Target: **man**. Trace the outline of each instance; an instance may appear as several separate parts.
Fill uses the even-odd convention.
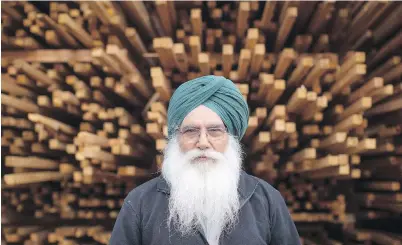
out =
[[[165,150],[161,176],[147,182],[131,191],[125,199],[113,229],[110,241],[110,245],[156,245],[169,244],[250,245],[270,244],[275,245],[296,245],[300,243],[298,234],[281,194],[266,182],[245,173],[242,169],[242,150],[239,142],[247,129],[249,114],[248,105],[233,82],[223,77],[209,75],[194,79],[181,85],[172,96],[168,110],[168,144]]]

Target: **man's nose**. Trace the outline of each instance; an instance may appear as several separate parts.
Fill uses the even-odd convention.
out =
[[[206,133],[204,132],[200,132],[200,134],[196,147],[202,150],[203,150],[211,148],[211,146]]]

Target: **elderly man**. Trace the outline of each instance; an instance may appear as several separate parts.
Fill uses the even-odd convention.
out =
[[[138,186],[128,194],[121,209],[113,229],[110,241],[110,245],[154,245],[171,244],[248,245],[260,245],[264,244],[281,245],[296,245],[300,243],[298,234],[281,194],[265,181],[247,174],[242,169],[242,151],[240,141],[247,129],[249,114],[248,105],[233,82],[223,77],[209,75],[194,79],[183,84],[176,90],[170,101],[168,111],[168,144],[165,150],[161,176]]]

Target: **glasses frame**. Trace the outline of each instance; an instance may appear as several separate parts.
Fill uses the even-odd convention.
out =
[[[178,126],[175,131],[176,131],[177,135],[178,135],[187,143],[192,144],[197,143],[200,139],[201,135],[205,129],[206,132],[205,133],[207,138],[209,142],[211,142],[215,143],[221,141],[228,133],[228,131],[226,125],[223,125],[223,127],[210,126],[208,127],[193,127],[199,131],[194,139],[186,138],[188,139],[185,138],[184,133]],[[216,129],[218,128],[223,129],[223,132],[222,137],[217,138],[211,137],[210,133],[208,133],[208,129]]]

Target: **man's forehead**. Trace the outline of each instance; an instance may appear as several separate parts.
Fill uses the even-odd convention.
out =
[[[182,123],[182,126],[189,125],[202,126],[214,124],[215,125],[223,125],[223,122],[219,115],[217,114],[212,110],[207,107],[203,106],[199,106],[188,114],[184,119]]]

